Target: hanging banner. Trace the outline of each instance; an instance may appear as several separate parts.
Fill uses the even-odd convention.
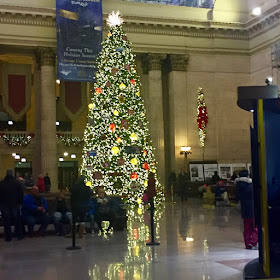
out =
[[[101,0],[56,0],[57,42],[57,78],[61,80],[80,81],[92,82],[93,81],[96,68],[96,58],[101,50],[102,32],[102,4]]]

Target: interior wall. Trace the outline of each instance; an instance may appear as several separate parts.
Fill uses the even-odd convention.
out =
[[[203,160],[203,150],[200,146],[196,119],[197,109],[197,99],[198,87],[202,87],[204,91],[204,95],[206,103],[209,120],[206,132],[207,133],[204,152],[204,160],[217,160],[219,163],[250,162],[249,133],[249,126],[252,122],[252,117],[251,113],[246,112],[237,106],[237,86],[245,86],[250,84],[250,56],[203,54],[190,54],[187,75],[187,88],[186,92],[187,96],[187,116],[180,116],[186,119],[186,126],[181,129],[188,129],[188,145],[192,147],[192,153],[188,158],[191,160]],[[177,161],[184,161],[178,153]],[[178,150],[181,147],[174,147]]]

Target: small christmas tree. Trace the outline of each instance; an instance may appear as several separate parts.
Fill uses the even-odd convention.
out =
[[[208,118],[206,105],[202,88],[199,88],[197,100],[197,119],[199,134],[199,138],[201,147],[205,147],[206,129],[208,121]]]
[[[119,195],[123,196],[126,202],[133,204],[140,203],[148,183],[148,173],[152,172],[156,173],[157,168],[149,133],[147,125],[146,113],[143,102],[140,96],[140,83],[139,78],[136,72],[135,59],[130,46],[131,45],[123,31],[122,24],[123,21],[118,12],[116,13],[112,12],[109,16],[107,22],[110,27],[107,37],[102,44],[103,48],[97,60],[98,66],[98,70],[96,74],[96,81],[89,106],[88,121],[84,136],[83,162],[81,168],[81,173],[85,175],[87,180],[87,184],[93,187],[102,186],[108,195]],[[162,188],[156,176],[157,203],[163,200],[163,193]]]

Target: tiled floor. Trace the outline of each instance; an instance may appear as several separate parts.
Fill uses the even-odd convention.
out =
[[[158,212],[157,216],[162,216],[156,226],[156,232],[157,238],[160,242],[160,246],[148,248],[145,244],[149,237],[149,232],[147,224],[149,224],[149,215],[143,211],[139,210],[128,220],[129,230],[122,232],[115,232],[111,235],[102,235],[102,236],[87,234],[85,239],[76,241],[83,249],[75,251],[69,251],[64,248],[71,245],[71,240],[53,235],[42,238],[27,239],[20,241],[13,241],[9,243],[0,240],[0,280],[77,280],[94,279],[98,280],[111,279],[121,280],[126,279],[146,280],[150,279],[161,280],[179,280],[183,279],[194,280],[233,280],[242,279],[242,270],[245,264],[258,256],[258,252],[244,249],[242,237],[242,221],[238,212],[233,208],[221,208],[203,207],[200,200],[193,199],[185,203],[177,202],[176,204],[166,203],[165,208]]]

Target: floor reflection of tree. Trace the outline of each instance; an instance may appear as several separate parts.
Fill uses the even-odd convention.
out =
[[[127,253],[123,262],[107,264],[107,268],[102,265],[95,265],[89,274],[90,274],[91,279],[108,280],[116,279],[121,280],[128,280],[137,279],[146,280],[151,279],[150,270],[150,264],[157,256],[152,250],[151,246],[146,246],[146,244],[150,239],[150,216],[148,210],[145,210],[141,204],[140,207],[132,207],[128,209],[127,234]],[[155,210],[155,229],[156,239],[160,239],[160,220],[164,210],[163,206]],[[112,250],[116,250],[113,247]],[[110,255],[110,252],[106,253]]]

